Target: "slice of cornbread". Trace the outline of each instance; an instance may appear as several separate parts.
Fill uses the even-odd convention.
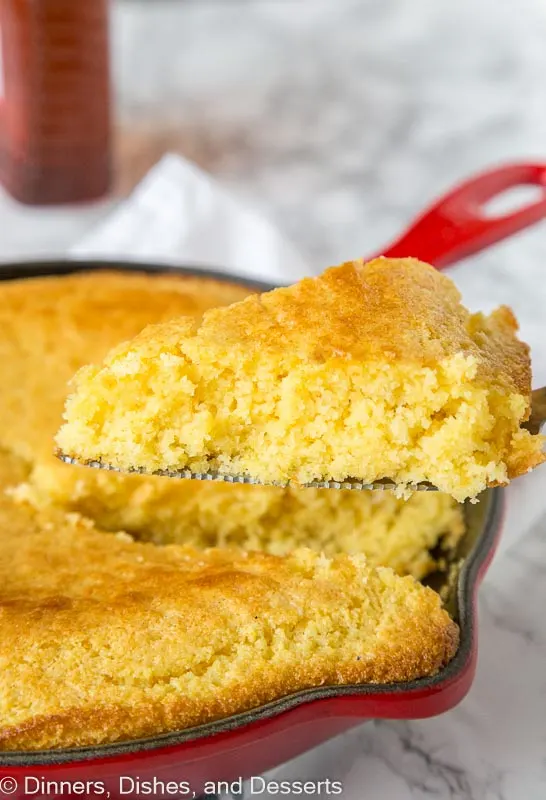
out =
[[[520,426],[529,416],[530,370],[528,347],[516,338],[517,322],[506,306],[487,316],[467,312],[452,281],[416,259],[377,259],[367,264],[356,260],[328,270],[323,275],[206,313],[200,325],[188,317],[147,328],[135,339],[114,349],[102,365],[83,368],[77,375],[57,440],[62,451],[81,460],[99,459],[121,469],[217,471],[230,475],[245,474],[265,482],[360,479],[366,482],[389,477],[402,485],[426,480],[460,500],[475,496],[488,485],[502,484],[543,461],[543,437],[533,437]]]
[[[180,275],[161,276],[114,272],[102,272],[0,282],[0,357],[3,369],[0,397],[0,444],[27,457],[26,485],[20,488],[16,496],[46,510],[52,506],[91,517],[102,530],[117,531],[121,529],[157,543],[189,543],[201,548],[216,545],[236,545],[282,555],[303,544],[332,556],[335,552],[365,553],[370,563],[391,566],[399,573],[410,573],[419,578],[436,567],[438,557],[449,553],[464,531],[462,512],[447,495],[415,495],[406,503],[387,493],[368,494],[193,483],[137,475],[125,476],[64,465],[52,456],[52,439],[60,421],[67,390],[65,385],[76,369],[89,361],[101,359],[120,340],[136,334],[146,323],[186,314],[199,316],[211,305],[231,302],[246,296],[248,289],[242,286]],[[10,484],[24,479],[12,472]]]
[[[339,556],[331,560],[303,549],[286,558],[224,550],[197,551],[193,548],[133,543],[126,534],[104,535],[76,515],[68,516],[52,513],[37,518],[21,530],[3,529],[0,558],[0,750],[34,750],[112,742],[179,729],[248,709],[310,686],[353,683],[402,681],[437,673],[457,651],[458,628],[442,608],[439,596],[410,577],[400,578],[387,568],[369,568],[362,557]]]
[[[447,495],[438,492],[416,493],[406,500],[395,497],[392,492],[361,492],[252,486],[190,481],[180,481],[136,475],[122,475],[47,463],[34,468],[31,481],[19,490],[18,496],[42,507],[51,505],[78,512],[95,520],[101,528],[112,531],[123,529],[143,540],[158,543],[187,543],[199,548],[228,545],[284,556],[302,545],[331,556],[337,553],[364,554],[371,565],[391,566],[398,574],[410,574],[421,580],[453,552],[465,529],[462,506]]]

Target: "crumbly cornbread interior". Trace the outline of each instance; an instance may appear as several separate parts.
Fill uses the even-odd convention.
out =
[[[520,426],[529,417],[531,377],[528,347],[516,337],[517,323],[506,306],[488,316],[468,313],[452,280],[416,259],[377,259],[371,263],[349,262],[311,279],[207,312],[201,324],[188,317],[147,328],[133,340],[114,348],[101,365],[84,367],[76,376],[57,441],[62,451],[85,461],[98,459],[121,469],[217,471],[230,475],[244,474],[265,482],[361,479],[367,482],[389,477],[402,485],[426,480],[458,499],[473,498],[487,486],[501,484],[543,462],[543,437],[532,436]]]
[[[158,543],[187,543],[199,548],[236,546],[246,550],[257,550],[281,556],[303,545],[330,556],[338,553],[365,554],[370,564],[391,566],[399,574],[411,574],[419,580],[440,566],[454,551],[465,529],[462,507],[444,493],[415,493],[406,500],[396,497],[393,492],[332,491],[325,489],[298,489],[173,480],[136,475],[125,476],[82,468],[46,465],[35,468],[32,482],[20,487],[18,494],[41,507],[53,505],[78,512],[95,520],[102,528],[112,531],[123,529],[141,540]]]
[[[355,493],[212,485],[141,476],[121,476],[60,464],[52,455],[52,437],[60,418],[69,376],[86,361],[102,358],[115,342],[137,333],[146,323],[184,314],[201,315],[205,308],[239,299],[248,290],[207,280],[107,273],[0,282],[0,355],[4,375],[0,392],[0,653],[0,750],[32,750],[96,744],[156,734],[223,717],[309,686],[366,681],[387,682],[434,674],[455,654],[459,632],[433,591],[376,563],[421,577],[437,564],[430,550],[454,548],[463,531],[461,508],[450,498],[439,494],[414,495],[407,503],[387,493],[371,496]],[[240,547],[269,550],[285,557],[256,552],[245,553]],[[156,543],[136,542],[124,530]]]
[[[234,545],[282,555],[303,544],[331,556],[337,552],[365,553],[372,564],[392,566],[397,572],[421,578],[438,564],[437,554],[449,554],[464,531],[462,512],[447,495],[415,495],[406,502],[388,493],[371,494],[208,484],[138,476],[124,476],[64,465],[52,456],[52,441],[60,420],[69,380],[80,365],[102,358],[115,343],[136,333],[148,323],[186,314],[200,316],[208,307],[237,300],[248,292],[244,287],[196,278],[103,272],[0,283],[0,357],[5,366],[0,397],[0,413],[4,422],[0,434],[0,443],[28,460],[30,471],[28,479],[18,491],[18,497],[45,509],[52,506],[90,516],[100,528],[112,531],[124,530],[155,543],[187,543],[202,547]]]

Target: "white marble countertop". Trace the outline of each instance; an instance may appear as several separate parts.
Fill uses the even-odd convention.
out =
[[[315,268],[377,250],[439,192],[478,169],[507,160],[546,160],[546,7],[541,0],[440,3],[435,0],[349,0],[302,2],[277,1],[181,2],[170,0],[142,3],[126,1],[116,5],[113,31],[118,108],[121,119],[145,128],[158,120],[182,135],[186,152],[240,197],[270,217],[287,234]],[[482,800],[543,800],[546,796],[546,534],[546,517],[541,514],[545,473],[528,477],[512,492],[508,534],[480,592],[480,657],[475,685],[459,708],[427,721],[371,723],[292,763],[282,771],[294,778],[322,776],[343,780],[346,800],[420,800],[425,797]],[[546,223],[456,268],[452,273],[471,306],[486,309],[509,302],[521,319],[523,336],[532,344],[536,385],[546,382]],[[0,198],[0,260],[59,254],[108,212],[110,201],[79,209],[24,209],[2,194]],[[534,527],[523,531],[518,528],[518,508],[533,508]]]

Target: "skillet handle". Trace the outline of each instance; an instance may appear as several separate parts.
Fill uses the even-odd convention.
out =
[[[406,231],[381,254],[387,257],[416,257],[442,269],[509,237],[546,217],[546,164],[517,164],[494,169],[480,174],[459,185],[430,206]],[[497,216],[487,215],[484,205],[508,190],[526,186],[540,187],[543,196],[511,212]]]

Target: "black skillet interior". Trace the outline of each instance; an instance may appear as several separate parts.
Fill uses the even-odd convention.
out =
[[[460,626],[460,645],[457,653],[450,663],[437,675],[408,682],[386,685],[354,685],[321,687],[305,690],[239,714],[184,730],[148,738],[95,747],[73,748],[55,751],[15,752],[1,754],[0,761],[1,766],[26,766],[72,762],[143,751],[175,745],[224,732],[273,716],[309,701],[345,695],[369,695],[391,693],[402,693],[439,686],[453,678],[463,670],[471,654],[475,636],[473,607],[476,581],[495,544],[502,518],[503,498],[502,489],[491,489],[483,493],[478,504],[465,504],[466,532],[446,569],[431,576],[427,582],[442,594],[447,609]],[[190,265],[179,266],[119,261],[59,261],[22,262],[0,265],[0,280],[8,280],[103,269],[126,270],[154,273],[167,272],[198,275],[224,281],[243,283],[253,289],[264,291],[274,288],[269,284]]]

